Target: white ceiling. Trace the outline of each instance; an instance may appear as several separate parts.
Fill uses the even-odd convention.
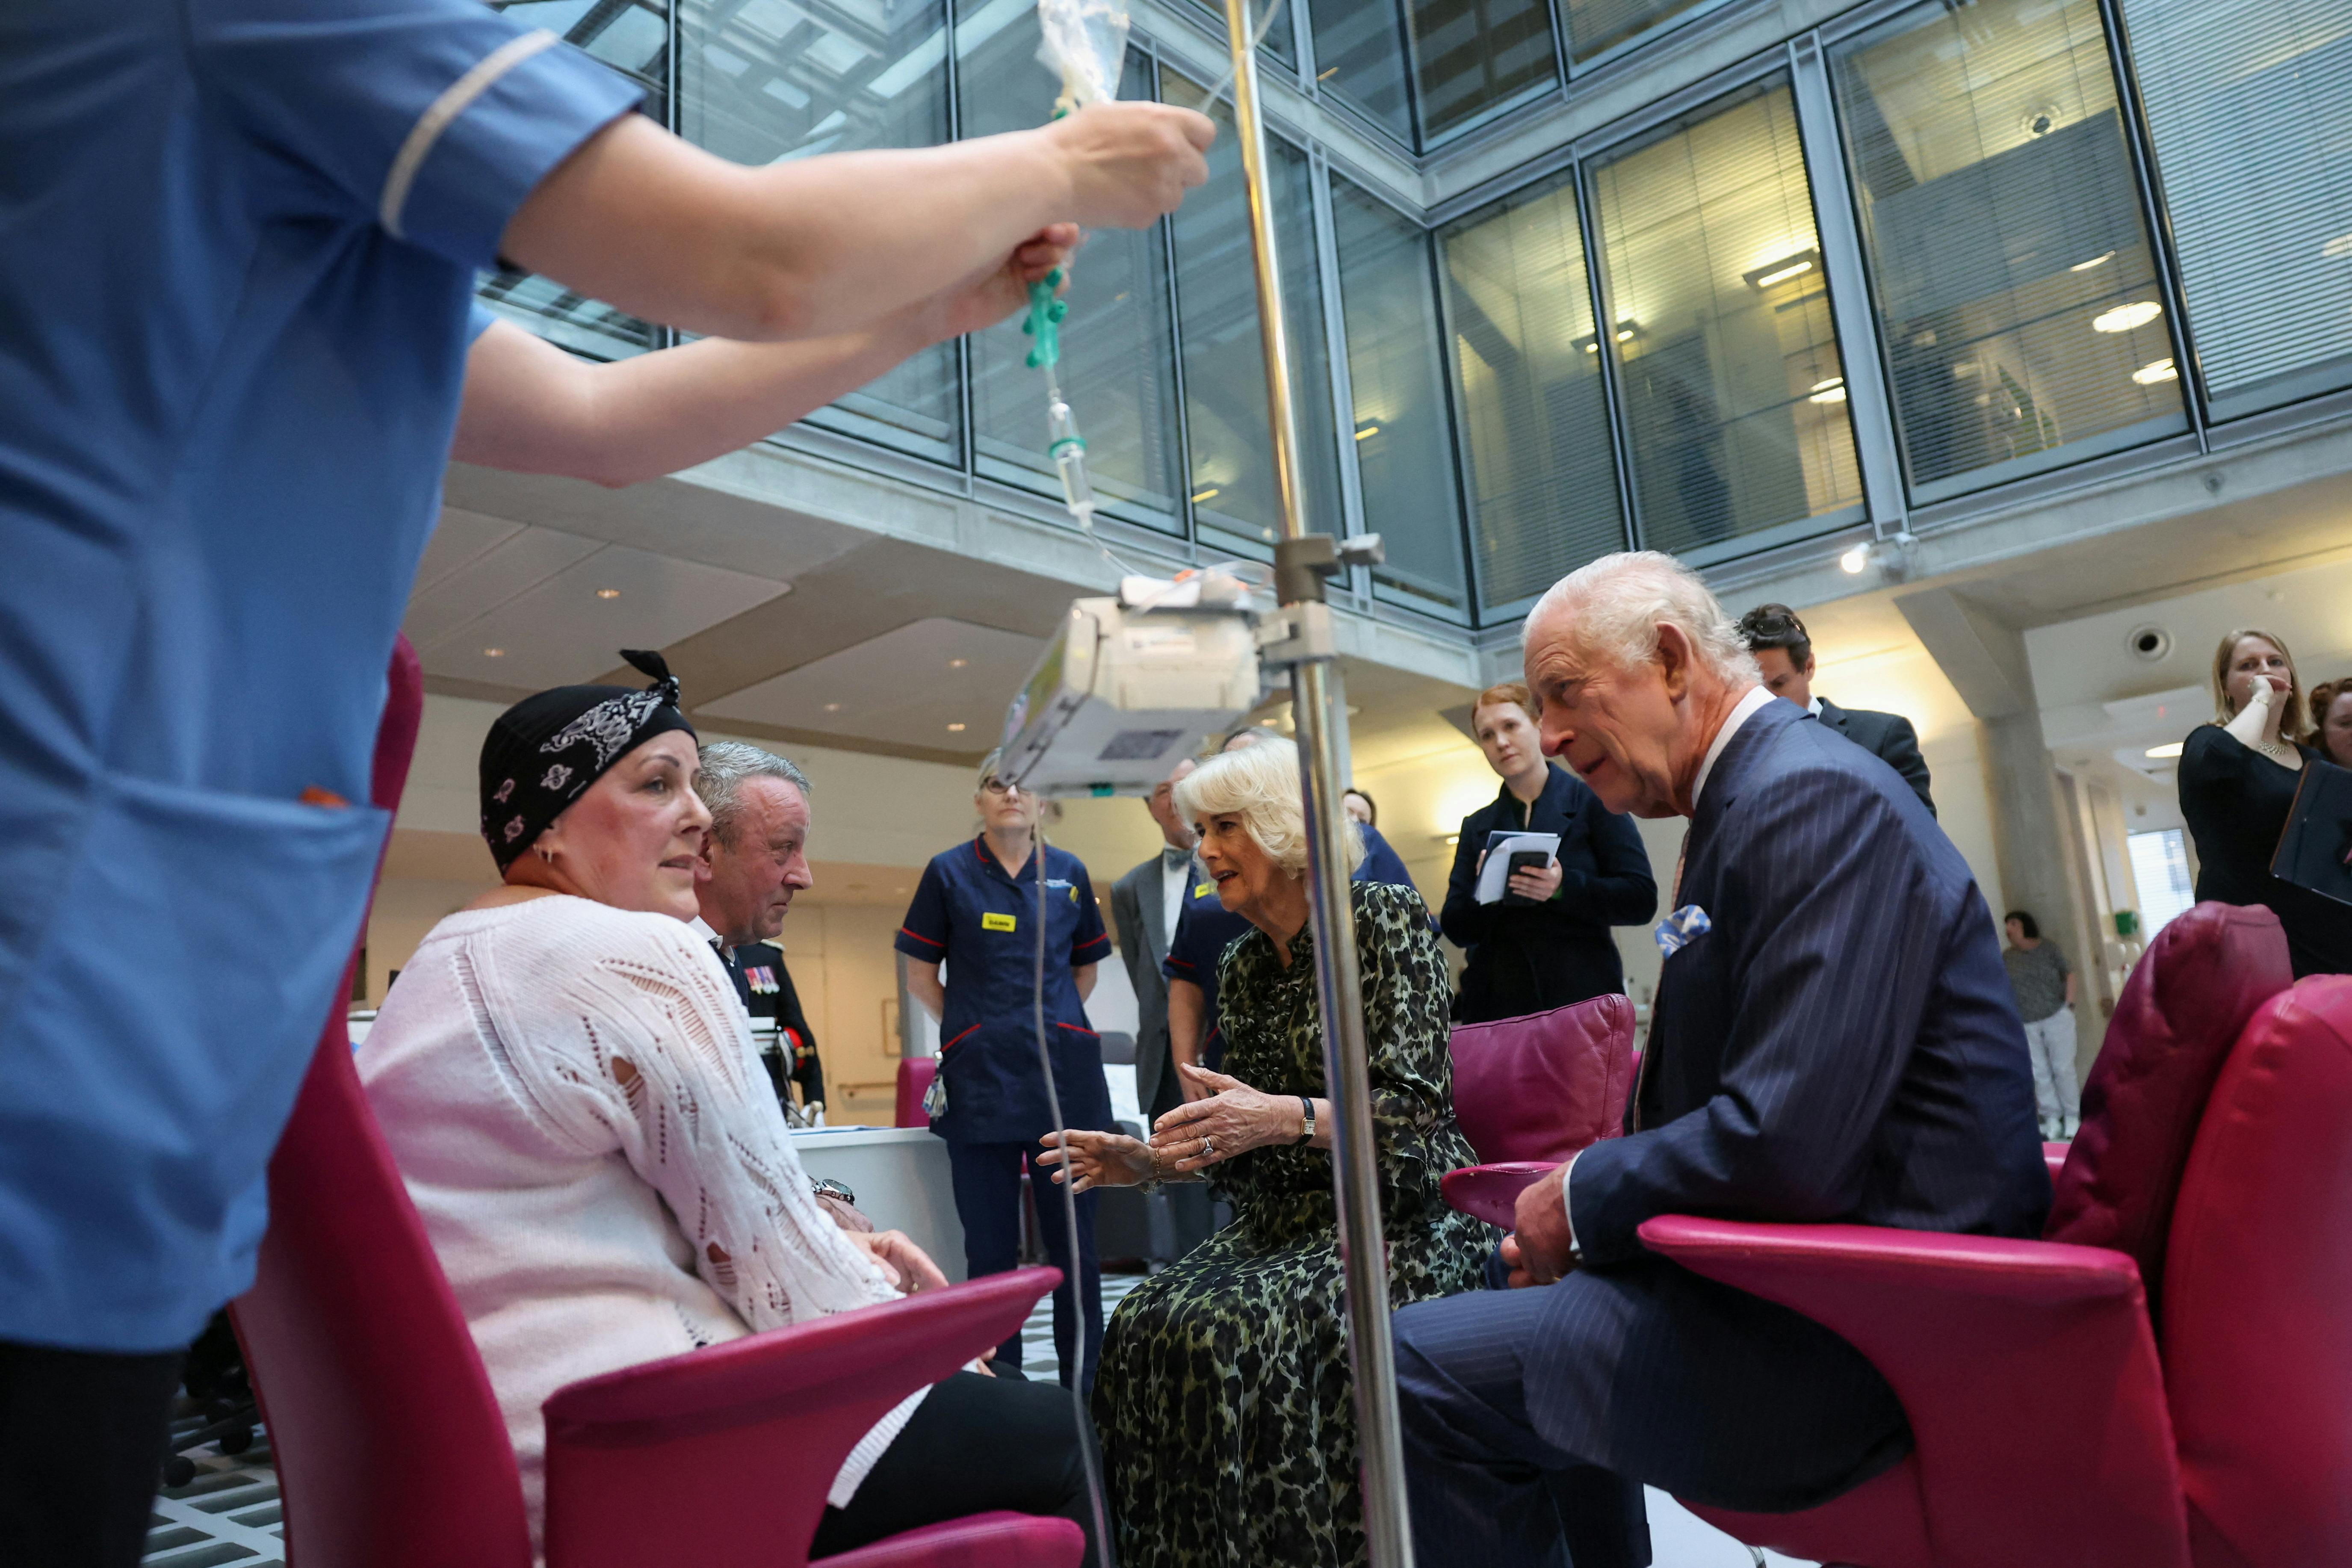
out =
[[[617,666],[620,647],[664,648],[791,591],[784,581],[680,559],[551,529],[446,508],[424,559],[403,625],[430,675],[532,689],[594,679]]]
[[[917,621],[827,655],[696,709],[701,714],[829,736],[982,752],[994,744],[1009,703],[1045,647],[1043,640],[943,616]]]

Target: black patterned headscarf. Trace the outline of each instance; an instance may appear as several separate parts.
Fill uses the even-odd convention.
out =
[[[695,731],[677,706],[679,686],[658,651],[622,650],[622,658],[656,682],[644,691],[609,685],[574,685],[546,690],[516,703],[494,721],[484,742],[479,763],[481,830],[502,874],[570,805],[616,762],[654,736],[671,731]]]

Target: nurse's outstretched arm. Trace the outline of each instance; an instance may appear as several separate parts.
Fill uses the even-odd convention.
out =
[[[576,357],[506,321],[496,322],[474,340],[451,456],[458,460],[519,472],[560,474],[616,488],[671,473],[758,441],[874,379],[920,349],[999,321],[1025,304],[1027,287],[1068,257],[1076,228],[1059,225],[1034,237],[981,275],[861,329],[799,342],[749,343],[714,338],[603,364]]]
[[[1075,967],[1073,972],[1076,991],[1082,1003],[1089,997],[1097,984],[1098,964],[1089,963]]]
[[[1186,190],[1204,183],[1213,121],[1176,106],[1139,102],[1096,104],[1042,128],[918,150],[845,152],[756,168],[735,164],[697,149],[640,115],[623,115],[590,139],[537,185],[506,228],[500,251],[514,262],[637,316],[708,335],[755,342],[811,337],[865,327],[998,265],[1020,244],[1055,223],[1141,228],[1179,205]]]

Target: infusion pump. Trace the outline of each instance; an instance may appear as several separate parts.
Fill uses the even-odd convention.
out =
[[[1008,711],[997,772],[1007,782],[1047,796],[1147,795],[1209,735],[1228,729],[1259,703],[1261,692],[1256,623],[1268,595],[1213,568],[1170,581],[1138,576],[1122,580],[1118,596],[1076,599]]]

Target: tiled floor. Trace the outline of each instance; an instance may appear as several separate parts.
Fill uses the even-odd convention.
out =
[[[199,1471],[188,1486],[167,1489],[155,1500],[145,1562],[148,1568],[263,1568],[284,1562],[280,1531],[281,1510],[268,1443],[263,1437],[243,1455],[228,1458],[203,1448],[193,1455]],[[1748,1549],[1697,1520],[1663,1493],[1648,1493],[1654,1568],[1749,1568],[1755,1561]],[[1034,1375],[1050,1376],[1055,1364],[1049,1300],[1034,1311],[1023,1329],[1024,1363]],[[1141,1276],[1107,1276],[1103,1283],[1107,1315]],[[1805,1568],[1788,1558],[1767,1554],[1773,1568]],[[197,1418],[191,1414],[181,1426],[192,1430]]]

